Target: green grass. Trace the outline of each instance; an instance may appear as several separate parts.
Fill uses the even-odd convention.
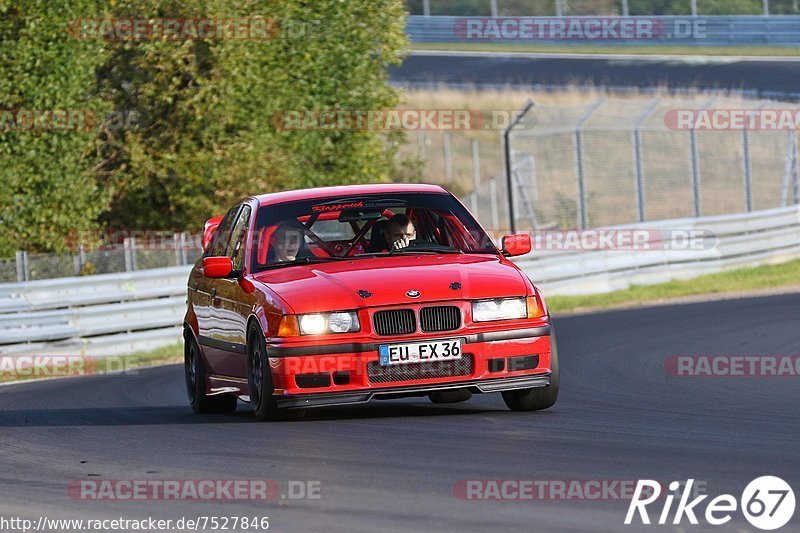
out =
[[[673,281],[661,284],[645,286],[633,286],[628,289],[602,294],[579,296],[558,296],[546,297],[548,309],[555,314],[579,311],[650,304],[669,299],[691,296],[731,293],[781,287],[800,286],[800,260],[781,264],[739,269],[726,272],[702,276],[689,280]]]
[[[183,347],[180,342],[151,351],[131,355],[102,358],[96,358],[60,360],[57,359],[49,365],[38,365],[31,369],[27,369],[17,372],[8,367],[15,356],[4,357],[0,369],[0,383],[41,378],[101,374],[132,370],[143,367],[179,363],[183,361]]]
[[[538,53],[569,54],[627,54],[650,55],[708,55],[731,56],[786,56],[793,57],[800,56],[800,47],[762,46],[764,47],[688,46],[654,45],[600,45],[590,44],[564,45],[509,43],[479,43],[450,42],[446,43],[415,43],[411,45],[411,50],[440,50]]]

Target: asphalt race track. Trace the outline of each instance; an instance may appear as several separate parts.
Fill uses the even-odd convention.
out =
[[[754,531],[738,511],[732,523],[715,528],[623,526],[627,501],[475,501],[455,498],[454,484],[469,479],[602,480],[703,480],[711,497],[728,492],[738,498],[747,482],[762,475],[779,475],[796,489],[800,486],[800,388],[797,377],[669,377],[663,363],[670,355],[797,355],[800,344],[800,294],[599,313],[556,319],[562,371],[561,397],[554,409],[539,413],[509,413],[498,395],[478,396],[468,403],[445,406],[413,399],[318,411],[301,422],[259,423],[243,408],[234,416],[192,414],[185,398],[181,366],[141,370],[138,375],[79,377],[0,387],[0,516],[99,518],[125,517],[270,516],[270,531],[653,531]],[[125,501],[84,501],[67,496],[67,483],[92,477],[99,479],[275,479],[283,486],[290,480],[320,481],[321,499],[259,502]],[[799,512],[784,530],[800,531]],[[657,520],[661,506],[650,513]]]
[[[740,90],[766,96],[787,96],[800,92],[800,61],[796,58],[779,59],[763,58],[709,57],[585,56],[555,57],[544,54],[471,53],[463,52],[414,52],[402,64],[390,70],[392,82],[414,85],[435,83],[482,86],[511,85],[524,87],[545,86],[584,85],[633,88],[709,89]]]

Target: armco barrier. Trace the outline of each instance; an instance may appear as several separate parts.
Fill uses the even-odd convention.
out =
[[[52,279],[19,283],[0,284],[0,354],[33,354],[116,355],[144,351],[181,341],[181,324],[185,308],[187,289],[186,283],[191,267],[183,266],[122,273]]]
[[[148,350],[179,341],[185,305],[188,266],[125,273],[38,281],[0,285],[0,354],[48,354],[116,355]],[[714,246],[697,250],[657,249],[645,251],[602,250],[589,252],[549,250],[537,250],[519,260],[518,264],[546,295],[599,293],[625,288],[633,284],[646,285],[677,279],[683,279],[736,267],[784,261],[800,257],[800,205],[745,214],[661,221],[633,226],[621,226],[616,229],[647,229],[661,232],[695,230],[713,234],[717,240]]]
[[[605,39],[598,41],[605,46],[646,45],[650,44],[659,45],[669,44],[711,46],[757,46],[762,45],[795,46],[800,44],[800,16],[775,16],[740,15],[736,16],[663,16],[627,17],[634,20],[644,19],[665,28],[677,28],[679,35],[671,32],[656,33],[655,38],[623,40]],[[479,19],[485,22],[489,17],[426,16],[414,15],[407,18],[406,32],[413,43],[439,42],[529,42],[563,44],[585,44],[591,41],[586,39],[531,39],[517,38],[515,33],[500,33],[507,38],[499,38],[491,31],[479,32],[480,37],[466,36],[464,29],[468,21]],[[496,21],[501,22],[505,19],[521,19],[526,17],[498,17]],[[571,18],[602,19],[606,17],[566,17]],[[690,28],[684,34],[679,30]]]
[[[517,263],[546,294],[574,295],[606,292],[628,288],[632,285],[648,285],[676,279],[685,279],[738,267],[780,262],[800,258],[800,205],[745,214],[666,220],[635,225],[617,226],[616,229],[636,228],[667,233],[674,230],[707,232],[714,235],[717,241],[714,246],[697,250],[675,249],[658,249],[642,251],[607,250],[584,252],[549,250],[535,251]]]

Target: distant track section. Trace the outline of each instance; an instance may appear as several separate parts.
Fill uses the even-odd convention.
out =
[[[510,85],[525,88],[561,86],[572,85],[640,89],[666,88],[670,90],[724,90],[739,91],[753,96],[800,100],[800,58],[761,58],[726,56],[678,56],[546,54],[484,52],[413,51],[402,65],[391,70],[391,81],[406,85],[428,85],[432,84],[490,86]]]

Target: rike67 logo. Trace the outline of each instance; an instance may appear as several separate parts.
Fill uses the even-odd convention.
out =
[[[701,514],[701,504],[709,496],[705,495],[697,496],[690,501],[694,479],[690,479],[684,484],[674,481],[669,484],[668,488],[671,493],[665,496],[661,511],[656,523],[660,525],[667,525],[672,514],[672,524],[679,525],[685,517],[691,525],[699,525],[698,515],[702,516],[708,524],[717,526],[731,522],[733,513],[739,509],[751,525],[762,530],[775,530],[787,524],[794,515],[796,503],[794,493],[790,485],[780,478],[772,476],[764,476],[753,480],[747,485],[738,501],[733,495],[725,494],[715,497],[706,503],[705,512]],[[651,520],[647,507],[661,498],[662,485],[656,480],[639,480],[637,484],[624,524],[628,525],[632,524],[637,513],[642,524],[649,525]],[[677,496],[678,502],[673,513],[672,508]],[[682,493],[676,492],[684,486]]]

